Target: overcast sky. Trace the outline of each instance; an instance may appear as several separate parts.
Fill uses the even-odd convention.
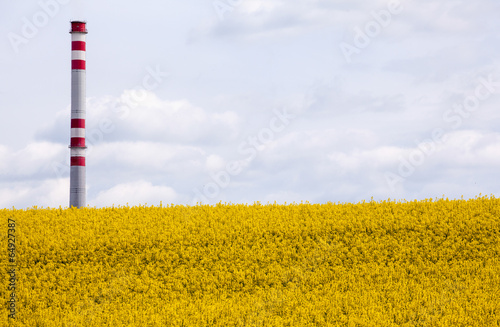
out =
[[[114,1],[45,0],[0,2],[0,208],[56,207],[69,205],[70,81],[71,54],[70,19],[87,20],[87,172],[88,202],[89,206],[181,204],[229,202],[235,203],[272,202],[352,202],[389,199],[470,198],[480,194],[500,196],[500,20],[500,2],[496,0],[388,0],[256,0]]]

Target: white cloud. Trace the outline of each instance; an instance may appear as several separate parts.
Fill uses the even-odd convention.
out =
[[[48,179],[41,181],[13,182],[7,183],[0,183],[0,208],[8,208],[15,207],[19,209],[29,208],[33,206],[57,208],[58,206],[67,207],[69,202],[69,179]]]
[[[140,169],[146,171],[165,171],[173,167],[182,162],[188,169],[187,162],[193,160],[198,162],[204,160],[204,151],[199,148],[190,146],[169,144],[167,143],[137,141],[139,142],[103,142],[90,149],[88,156],[88,161],[92,168],[107,167],[115,170],[122,169]]]
[[[223,170],[225,166],[226,163],[224,159],[221,157],[217,155],[211,154],[206,159],[206,166],[208,171],[212,171]]]
[[[206,21],[191,31],[190,40],[197,40],[205,36],[218,37],[228,37],[252,40],[294,36],[303,34],[311,28],[328,26],[333,27],[343,26],[356,17],[361,18],[365,8],[358,6],[363,1],[338,1],[334,3],[322,0],[310,1],[256,0],[242,0],[230,10],[222,10],[222,20],[216,14],[211,21]]]
[[[143,180],[133,182],[129,183],[119,184],[107,190],[101,191],[94,200],[92,198],[92,206],[103,207],[108,207],[128,204],[129,206],[138,205],[159,205],[161,201],[165,205],[172,203],[176,203],[179,199],[177,193],[170,187],[158,185],[154,185],[150,182]]]
[[[11,180],[17,178],[21,179],[56,178],[56,173],[54,169],[53,164],[58,162],[61,157],[65,155],[69,156],[69,152],[68,148],[60,144],[43,142],[35,142],[27,144],[24,148],[17,150],[0,145],[0,176],[4,180]]]
[[[106,96],[90,99],[87,104],[87,144],[94,145],[104,141],[143,141],[179,143],[186,143],[193,144],[206,142],[208,136],[212,140],[220,140],[233,137],[237,134],[240,119],[236,113],[229,111],[212,113],[202,108],[195,106],[186,100],[169,101],[161,99],[152,92],[138,89],[125,91],[118,97]],[[54,141],[67,142],[68,132],[69,111],[59,112],[53,125],[44,128],[37,136]]]

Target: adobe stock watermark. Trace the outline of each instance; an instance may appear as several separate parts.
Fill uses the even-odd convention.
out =
[[[137,107],[142,102],[146,99],[147,91],[151,91],[159,87],[159,85],[170,75],[166,72],[163,72],[158,65],[154,68],[147,66],[146,69],[146,74],[143,78],[141,83],[133,88],[130,99],[126,101],[117,101],[113,103],[111,110],[114,114],[118,115],[118,119],[123,120],[128,118],[132,109]],[[96,127],[86,131],[86,135],[87,157],[91,154],[95,145],[104,141],[106,135],[113,133],[116,129],[115,121],[111,116],[107,116],[100,119]],[[57,177],[61,178],[70,173],[69,156],[67,161],[61,162],[53,162],[52,165],[53,170]]]
[[[215,11],[219,17],[220,21],[224,21],[225,19],[225,14],[228,12],[233,12],[236,7],[241,4],[244,0],[217,0],[212,2]]]
[[[225,169],[219,171],[215,173],[209,173],[212,181],[204,185],[203,189],[194,188],[193,205],[195,205],[199,202],[208,203],[210,199],[216,198],[220,192],[229,186],[231,182],[231,178],[239,175],[257,156],[259,152],[264,150],[268,144],[272,142],[277,134],[283,132],[287,126],[289,126],[292,120],[295,119],[295,115],[287,112],[285,108],[282,111],[274,110],[274,115],[270,120],[268,126],[261,129],[256,135],[250,136],[237,147],[237,152],[245,158],[237,161],[231,161],[226,164]]]
[[[352,56],[359,55],[362,51],[370,45],[373,39],[380,35],[383,29],[388,27],[391,23],[394,16],[399,15],[404,9],[400,1],[401,0],[393,0],[387,4],[387,10],[383,9],[378,11],[372,11],[370,15],[374,18],[367,22],[362,28],[358,26],[354,27],[354,35],[352,43],[342,42],[339,46],[347,63],[352,63]]]
[[[437,152],[439,145],[443,144],[446,133],[460,128],[463,124],[465,119],[471,118],[469,117],[480,108],[482,102],[487,101],[491,96],[500,93],[500,82],[493,80],[493,74],[490,74],[487,78],[483,77],[479,77],[478,84],[471,94],[464,97],[463,103],[456,103],[442,115],[443,120],[446,125],[444,128],[434,128],[429,138],[422,141],[416,140],[417,148],[413,150],[405,157],[401,156],[399,162],[397,173],[391,172],[386,172],[385,177],[387,184],[393,193],[397,184],[403,183],[414,174],[417,168],[423,165],[426,159]]]
[[[40,0],[38,3],[40,9],[29,18],[25,16],[21,18],[22,24],[19,33],[10,32],[7,36],[14,52],[19,54],[19,49],[21,45],[25,45],[29,43],[29,41],[37,36],[40,30],[47,26],[52,18],[53,18],[61,11],[61,7],[66,5],[72,1],[70,0]]]

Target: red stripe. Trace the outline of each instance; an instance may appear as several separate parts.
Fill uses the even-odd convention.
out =
[[[82,32],[87,33],[86,27],[86,23],[85,22],[73,21],[75,22],[71,22],[71,32]]]
[[[86,70],[86,61],[84,60],[72,60],[72,69]]]
[[[72,41],[72,50],[82,51],[86,51],[86,42],[84,41]]]
[[[86,166],[85,157],[71,157],[71,166]]]
[[[76,137],[72,137],[71,140],[71,147],[85,147],[85,138]]]
[[[85,119],[71,119],[71,128],[85,128]]]

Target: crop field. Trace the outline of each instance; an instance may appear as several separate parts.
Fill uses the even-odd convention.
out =
[[[142,206],[105,208],[0,210],[1,224],[0,232],[2,276],[0,322],[4,326],[363,326],[500,326],[500,199],[480,196],[470,200],[429,199],[422,201],[374,201],[355,204],[227,204],[188,206],[174,205],[155,207]],[[7,318],[14,311],[16,318]]]

